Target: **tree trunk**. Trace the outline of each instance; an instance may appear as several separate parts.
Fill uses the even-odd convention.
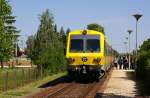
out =
[[[4,68],[2,59],[0,62],[1,62],[1,68]]]

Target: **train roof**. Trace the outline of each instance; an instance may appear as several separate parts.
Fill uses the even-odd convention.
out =
[[[77,33],[81,34],[84,30],[84,29],[80,29],[78,30],[74,30],[68,33],[73,34],[77,34]],[[99,31],[85,29],[87,31],[88,33],[92,33],[99,34],[100,33],[104,35],[102,32],[97,32]]]
[[[99,34],[103,35],[105,38],[104,38],[107,45],[111,47],[112,47],[112,45],[109,40],[108,40],[103,32],[99,32],[94,30],[82,29],[77,29],[79,30],[74,30],[69,32],[69,34],[80,34],[85,30],[89,32],[87,33],[91,33],[92,35],[92,33]]]

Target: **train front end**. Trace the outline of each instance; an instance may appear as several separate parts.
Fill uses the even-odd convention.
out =
[[[79,76],[84,74],[96,77],[99,77],[101,70],[103,64],[104,66],[104,35],[101,33],[96,31],[90,30],[77,30],[69,33],[67,40],[67,48],[66,52],[67,64],[67,70],[69,75],[74,76]]]

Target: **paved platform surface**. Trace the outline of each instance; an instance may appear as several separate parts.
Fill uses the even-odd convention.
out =
[[[134,79],[134,70],[113,70],[111,77],[108,82],[108,83],[104,92],[104,95],[102,96],[112,96],[116,97],[115,96],[119,98],[126,98],[135,97],[136,94],[137,96],[136,83]]]

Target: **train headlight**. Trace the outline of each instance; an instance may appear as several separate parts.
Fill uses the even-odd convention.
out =
[[[98,63],[101,61],[101,58],[96,58],[92,61]]]
[[[73,58],[69,58],[67,59],[68,63],[71,63],[75,61],[75,59]]]
[[[87,30],[83,30],[82,33],[84,35],[88,34],[87,33]]]

